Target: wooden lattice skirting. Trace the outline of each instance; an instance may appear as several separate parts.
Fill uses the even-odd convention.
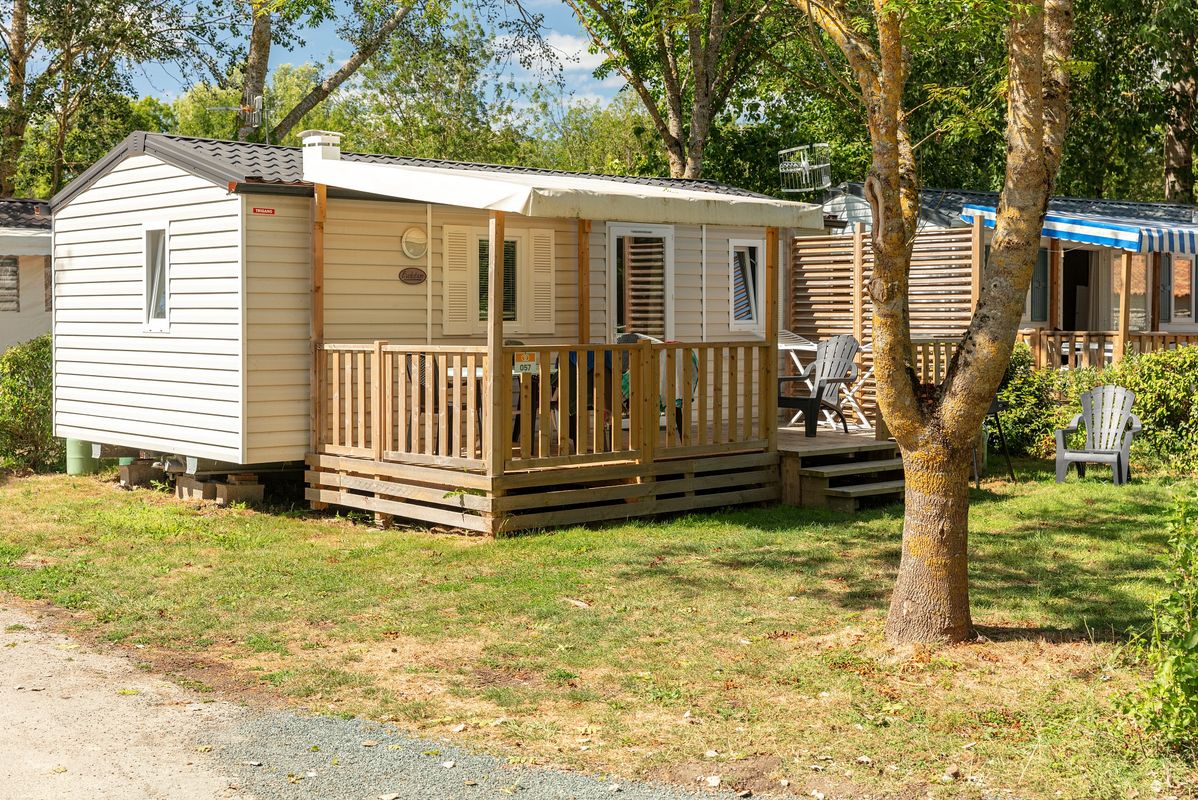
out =
[[[650,464],[620,463],[511,473],[493,478],[454,470],[406,465],[330,455],[309,454],[306,499],[437,525],[491,534],[682,512],[692,510],[774,501],[780,497],[779,454],[758,452],[671,460],[662,458]]]

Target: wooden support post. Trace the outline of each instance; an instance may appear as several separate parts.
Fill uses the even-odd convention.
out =
[[[580,344],[588,344],[590,340],[590,246],[591,220],[579,219],[577,224],[578,246],[577,254],[578,306],[578,340]]]
[[[1061,329],[1063,268],[1063,251],[1060,239],[1049,239],[1048,283],[1049,281],[1048,295],[1049,299],[1047,327],[1051,330]]]
[[[971,310],[976,309],[980,296],[983,271],[985,266],[984,262],[985,246],[985,233],[984,220],[980,212],[975,212],[972,226],[971,255]]]
[[[326,377],[322,350],[324,337],[324,260],[325,256],[324,231],[327,214],[327,186],[315,183],[312,207],[310,316],[310,350],[311,360],[310,383],[310,440],[312,452],[318,453],[321,449],[325,409],[322,402],[324,381]],[[327,509],[327,504],[319,501],[311,501],[310,505],[315,510]]]
[[[387,397],[389,393],[390,377],[384,366],[385,356],[382,348],[389,343],[378,339],[374,344],[370,368],[371,404],[371,443],[375,461],[382,461],[387,437],[390,427]]]
[[[1130,305],[1132,265],[1132,254],[1124,250],[1121,255],[1121,278],[1120,301],[1117,333],[1113,355],[1113,363],[1122,361],[1127,342],[1130,323]]]
[[[865,320],[864,303],[864,256],[865,236],[863,223],[857,222],[854,226],[853,239],[852,292],[852,307],[853,335],[859,343],[864,343]]]
[[[1146,287],[1149,311],[1146,330],[1151,331],[1158,331],[1160,327],[1161,305],[1161,272],[1163,265],[1163,258],[1161,253],[1154,253],[1150,256],[1146,256]]]
[[[492,211],[490,215],[488,261],[487,344],[488,365],[485,380],[485,396],[484,439],[486,446],[486,474],[490,477],[500,476],[504,471],[505,433],[509,428],[504,423],[505,396],[511,372],[501,361],[503,338],[503,302],[505,231],[505,212]],[[502,522],[503,514],[494,514],[488,518],[488,532],[496,536]]]
[[[767,443],[767,451],[774,452],[777,446],[778,424],[778,396],[779,388],[778,377],[779,355],[778,347],[779,317],[778,303],[779,263],[779,229],[769,226],[766,230],[765,264],[766,268],[765,299],[765,362],[762,367],[764,376],[764,390],[759,400],[762,417],[762,432]]]

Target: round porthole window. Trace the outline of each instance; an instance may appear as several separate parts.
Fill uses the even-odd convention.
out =
[[[423,258],[427,251],[427,235],[423,228],[414,226],[407,229],[403,234],[401,240],[401,247],[403,252],[408,258],[415,259]]]

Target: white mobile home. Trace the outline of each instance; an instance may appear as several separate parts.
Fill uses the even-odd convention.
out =
[[[310,500],[486,531],[777,498],[776,394],[779,263],[788,234],[821,231],[821,209],[702,181],[600,176],[345,153],[336,134],[314,132],[297,148],[136,133],[54,198],[55,430],[60,436],[241,465],[307,461]]]
[[[6,198],[0,200],[0,352],[13,345],[50,332],[50,279],[51,223],[49,204],[41,200]]]

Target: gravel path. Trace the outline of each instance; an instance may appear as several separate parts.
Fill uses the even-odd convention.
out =
[[[48,629],[27,613],[0,604],[0,800],[60,800],[65,797],[191,800],[372,800],[518,798],[526,800],[588,800],[617,797],[627,800],[681,800],[731,798],[730,793],[695,793],[662,786],[631,784],[553,770],[508,767],[503,761],[443,743],[406,736],[394,728],[361,720],[303,716],[288,712],[250,709],[227,701],[210,701],[139,669],[125,657],[94,652]]]

